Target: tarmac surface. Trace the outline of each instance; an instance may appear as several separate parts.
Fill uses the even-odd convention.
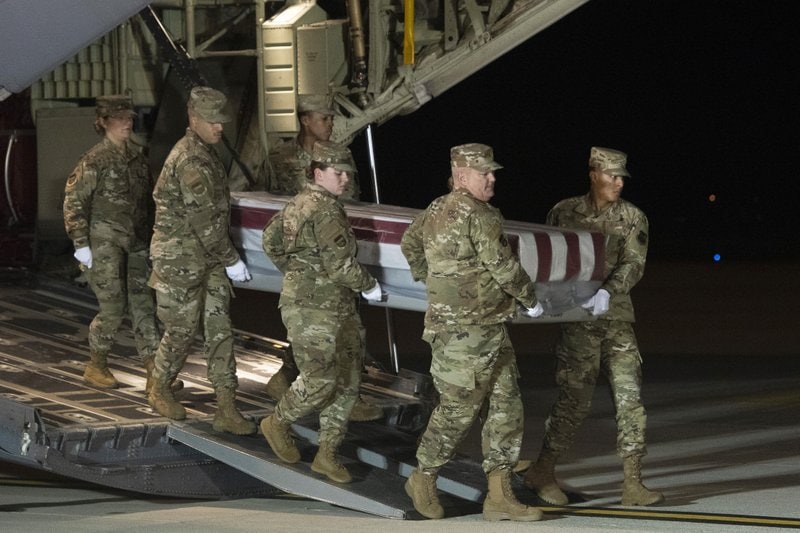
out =
[[[556,475],[572,501],[566,508],[543,507],[546,519],[536,523],[484,522],[478,504],[438,521],[384,519],[289,495],[220,501],[155,498],[113,490],[0,462],[0,526],[4,531],[115,532],[160,531],[273,531],[300,532],[329,531],[373,532],[382,528],[412,532],[532,531],[547,532],[753,532],[800,530],[800,328],[791,307],[799,293],[798,264],[785,263],[772,265],[750,265],[654,264],[634,294],[638,317],[637,329],[644,360],[644,397],[648,415],[648,453],[642,473],[647,486],[665,492],[666,502],[646,509],[620,506],[622,466],[615,454],[614,412],[605,382],[599,382],[592,413],[580,430],[575,446],[560,461]],[[553,326],[513,327],[512,335],[518,354],[526,413],[523,457],[534,457],[540,444],[545,419],[556,394],[551,353],[558,329]],[[240,291],[232,309],[236,327],[283,339],[274,314],[275,296]],[[425,371],[430,359],[418,338],[421,315],[393,312],[401,367]],[[389,366],[381,324],[386,318],[383,310],[367,309],[364,313],[371,351],[380,366]],[[481,443],[475,430],[464,442],[461,452],[479,460]],[[519,493],[521,500],[538,505],[531,493]]]

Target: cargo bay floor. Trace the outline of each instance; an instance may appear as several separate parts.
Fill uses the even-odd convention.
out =
[[[598,387],[592,414],[581,429],[577,443],[558,466],[558,476],[572,500],[567,508],[544,507],[545,521],[533,524],[486,523],[481,520],[479,504],[449,506],[447,519],[441,521],[393,520],[279,492],[269,495],[222,500],[192,500],[146,495],[99,486],[8,463],[0,463],[0,491],[4,530],[117,531],[372,531],[385,526],[398,531],[510,531],[534,529],[538,531],[665,531],[742,532],[800,528],[797,490],[800,480],[800,370],[797,357],[764,355],[757,357],[695,357],[660,355],[645,362],[645,397],[649,421],[649,453],[643,465],[646,484],[665,493],[665,503],[648,509],[626,508],[619,505],[621,465],[614,452],[614,414],[605,386]],[[552,360],[520,357],[521,382],[526,406],[525,456],[534,455],[541,439],[543,421],[556,394],[552,382]],[[479,462],[479,440],[474,432],[463,445],[462,454]],[[203,373],[189,372],[188,379],[203,387]],[[520,490],[519,498],[536,505],[535,497]],[[406,363],[425,365],[424,359]],[[142,378],[132,371],[134,381]]]

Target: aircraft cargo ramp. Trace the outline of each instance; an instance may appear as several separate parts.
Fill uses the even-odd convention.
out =
[[[44,279],[25,279],[13,286],[0,283],[0,459],[100,485],[153,495],[199,499],[220,499],[267,496],[285,492],[380,516],[406,519],[415,512],[402,486],[413,468],[417,434],[430,409],[424,377],[408,373],[389,377],[370,371],[361,394],[385,408],[385,420],[372,423],[352,423],[341,453],[355,480],[347,485],[333,483],[309,469],[317,446],[317,417],[302,420],[293,426],[304,461],[288,466],[276,458],[260,434],[242,437],[212,431],[215,398],[199,348],[190,356],[180,376],[187,386],[176,395],[187,408],[188,420],[177,422],[158,416],[148,407],[144,394],[146,375],[136,356],[131,334],[123,328],[108,363],[121,385],[117,390],[100,389],[86,385],[81,376],[88,357],[87,327],[96,311],[90,290],[63,282]],[[257,422],[272,411],[273,403],[261,392],[268,379],[280,366],[280,352],[288,346],[279,341],[238,332],[236,342],[239,388],[237,400],[243,414]],[[486,482],[478,463],[459,457],[440,474],[439,485],[450,513],[472,509],[483,497]]]

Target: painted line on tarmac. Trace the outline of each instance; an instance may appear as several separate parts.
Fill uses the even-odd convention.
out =
[[[800,527],[800,519],[776,517],[722,514],[710,513],[691,513],[671,511],[641,510],[636,510],[597,508],[539,507],[544,513],[566,514],[570,515],[603,517],[608,516],[620,518],[642,519],[717,524],[764,526],[777,527],[796,528]]]

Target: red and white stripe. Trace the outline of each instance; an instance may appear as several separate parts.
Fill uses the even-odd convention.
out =
[[[602,281],[604,277],[604,236],[600,233],[566,229],[509,220],[505,225],[508,240],[520,259],[522,265],[534,281],[543,283],[557,281]],[[408,265],[400,249],[400,242],[403,234],[419,210],[395,206],[371,204],[349,204],[345,208],[359,246],[359,260],[364,264],[396,269],[409,269]],[[263,228],[273,215],[283,208],[289,198],[255,192],[245,193],[233,193],[231,219],[232,233],[236,246],[251,253],[262,253],[261,236]]]

